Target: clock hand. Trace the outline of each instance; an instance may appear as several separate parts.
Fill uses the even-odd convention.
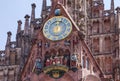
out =
[[[55,34],[56,33],[60,31],[60,27],[59,24],[60,24],[58,20],[56,23],[56,25],[54,29]]]

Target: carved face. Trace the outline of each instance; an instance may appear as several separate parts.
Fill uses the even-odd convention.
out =
[[[62,16],[57,16],[55,17],[54,17],[48,20],[45,24],[43,28],[43,32],[44,36],[50,40],[54,41],[61,40],[65,38],[71,33],[72,29],[72,25],[70,21],[66,18]]]

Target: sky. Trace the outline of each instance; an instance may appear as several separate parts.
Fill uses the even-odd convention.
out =
[[[42,0],[1,0],[0,5],[0,50],[4,50],[5,48],[5,46],[7,38],[7,32],[10,31],[12,32],[12,39],[10,40],[15,41],[17,26],[17,22],[18,20],[22,20],[22,30],[24,26],[24,19],[25,21],[24,17],[26,14],[31,15],[31,4],[34,3],[36,4],[36,18],[39,18],[41,14],[41,12]],[[110,1],[112,0],[104,0],[105,5],[105,9],[109,9],[110,7]],[[114,0],[115,4],[115,8],[118,6],[120,6],[120,0]],[[49,1],[48,5],[50,3]]]

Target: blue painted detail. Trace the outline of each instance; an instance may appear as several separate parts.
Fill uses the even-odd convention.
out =
[[[62,16],[57,16],[55,17],[54,17],[50,19],[46,22],[44,26],[43,31],[44,36],[51,40],[55,41],[63,39],[69,35],[71,33],[72,29],[72,25],[70,21],[66,18]]]
[[[36,63],[36,68],[42,68],[42,63],[38,61]]]
[[[60,9],[56,9],[54,13],[55,13],[55,16],[60,16],[61,12],[61,10]]]

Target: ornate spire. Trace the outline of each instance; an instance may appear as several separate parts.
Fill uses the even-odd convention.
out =
[[[11,37],[12,33],[10,32],[11,31],[7,32],[7,39],[6,46],[9,46],[11,41]]]
[[[46,0],[43,0],[42,9],[41,17],[44,19],[46,15],[46,8],[47,4],[46,6]]]
[[[25,18],[25,22],[24,31],[24,35],[28,35],[29,33],[29,20],[30,16],[28,15],[27,15],[23,18]]]
[[[34,3],[30,5],[32,6],[31,18],[31,21],[34,21],[35,17],[35,12],[36,4]]]
[[[114,11],[114,0],[111,0],[111,10]]]
[[[44,10],[42,11],[46,10],[46,5],[47,7],[46,2],[46,0],[43,0],[42,10]]]
[[[21,27],[22,21],[20,20],[16,22],[18,22],[17,34],[18,33],[20,33],[21,29]]]
[[[120,13],[120,7],[117,7],[116,9],[117,13]]]

